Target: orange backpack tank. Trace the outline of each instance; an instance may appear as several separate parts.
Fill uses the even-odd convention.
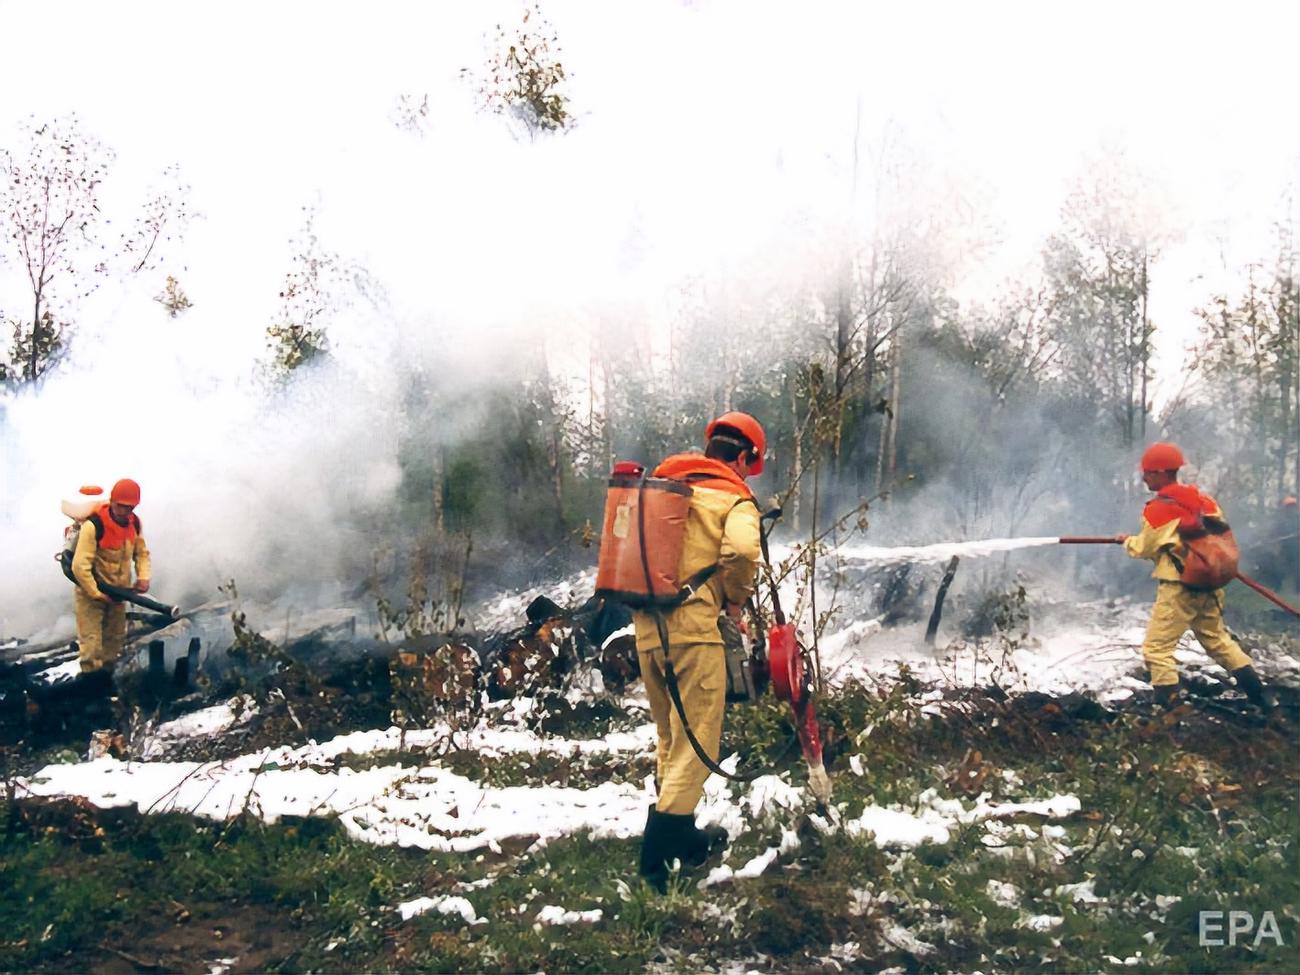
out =
[[[615,465],[608,484],[597,570],[596,592],[635,608],[673,607],[685,597],[678,578],[692,491],[690,486],[680,481],[644,476],[644,467],[633,462],[620,462]]]
[[[1219,509],[1193,485],[1173,484],[1160,490],[1159,497],[1179,510],[1178,534],[1186,549],[1186,556],[1174,560],[1179,569],[1182,584],[1194,590],[1213,590],[1226,586],[1238,573],[1239,549],[1228,523],[1216,514]],[[1206,513],[1208,504],[1215,514]]]
[[[1238,574],[1239,549],[1231,530],[1226,523],[1218,519],[1206,518],[1199,532],[1179,532],[1188,550],[1180,568],[1180,581],[1189,588],[1200,590],[1213,590],[1227,585]]]

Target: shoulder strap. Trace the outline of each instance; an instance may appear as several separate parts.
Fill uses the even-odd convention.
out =
[[[97,513],[91,515],[88,519],[95,529],[96,539],[97,542],[102,541],[105,531],[105,526]]]

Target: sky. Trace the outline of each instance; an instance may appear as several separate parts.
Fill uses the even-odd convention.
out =
[[[0,93],[0,136],[19,117],[77,111],[86,127],[118,151],[112,187],[123,207],[165,163],[179,162],[203,218],[173,261],[196,306],[228,322],[225,345],[233,362],[256,354],[303,205],[317,205],[325,243],[366,262],[389,287],[399,316],[479,314],[488,294],[489,324],[642,289],[653,297],[683,276],[723,264],[763,240],[778,240],[792,211],[830,222],[848,209],[855,142],[863,171],[888,143],[925,158],[930,181],[952,187],[998,242],[961,268],[957,291],[977,296],[1032,262],[1085,155],[1119,146],[1166,191],[1181,242],[1170,247],[1155,282],[1162,374],[1176,371],[1193,307],[1222,266],[1260,258],[1282,189],[1300,173],[1300,144],[1291,43],[1300,14],[1283,4],[985,4],[545,3],[566,64],[578,127],[564,139],[519,141],[502,121],[475,115],[474,87],[459,72],[481,66],[494,24],[516,22],[521,4],[195,3],[56,3],[0,2],[9,36],[57,36],[57,58],[38,45],[17,45],[5,55],[11,77],[29,79]],[[399,93],[430,94],[430,124],[422,140],[396,130],[390,116]],[[547,227],[545,247],[525,228]]]
[[[465,375],[540,337],[569,349],[595,311],[612,307],[658,328],[680,282],[694,275],[758,274],[816,260],[817,234],[862,231],[875,197],[856,191],[884,161],[912,160],[902,179],[951,224],[952,289],[966,301],[990,296],[1006,278],[1028,274],[1086,157],[1120,150],[1159,187],[1171,236],[1152,278],[1159,398],[1176,388],[1196,322],[1192,310],[1217,288],[1234,286],[1246,261],[1265,259],[1284,188],[1300,184],[1294,48],[1300,8],[1291,4],[575,2],[542,0],[567,70],[576,126],[565,136],[532,140],[502,119],[482,113],[464,69],[481,72],[495,25],[518,22],[520,3],[121,3],[0,0],[5,36],[46,41],[7,45],[0,101],[0,146],[12,145],[19,121],[77,112],[84,128],[117,152],[104,192],[104,213],[119,226],[163,166],[179,164],[200,217],[152,277],[104,285],[81,309],[72,361],[34,400],[11,403],[3,421],[5,521],[48,534],[42,512],[86,471],[131,470],[191,511],[197,502],[180,482],[200,476],[213,497],[229,499],[264,482],[251,469],[230,477],[230,443],[294,485],[325,476],[323,463],[285,459],[290,451],[379,450],[385,441],[354,409],[366,395],[389,409],[378,383],[258,431],[251,377],[306,208],[315,207],[321,244],[365,265],[387,289],[383,308],[358,312],[330,332],[338,352],[374,380],[395,355],[436,354]],[[427,128],[417,136],[392,123],[401,93],[429,96]],[[150,300],[173,272],[195,305],[173,322]],[[0,311],[25,306],[12,263],[0,267]],[[113,416],[132,431],[125,439],[82,437],[88,422]],[[380,494],[396,476],[377,457],[358,498]]]

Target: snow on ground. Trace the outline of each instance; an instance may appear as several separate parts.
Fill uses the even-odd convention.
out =
[[[120,761],[106,757],[75,765],[52,765],[17,783],[20,796],[83,796],[99,806],[135,805],[143,812],[181,811],[221,820],[246,810],[271,822],[283,816],[336,816],[350,834],[367,842],[451,851],[497,849],[507,839],[534,838],[538,844],[568,834],[631,838],[642,831],[653,782],[606,782],[586,788],[488,786],[442,767],[430,756],[422,766],[383,764],[381,753],[418,749],[432,757],[456,748],[486,763],[507,755],[652,755],[655,737],[652,724],[592,741],[543,736],[520,726],[531,702],[520,700],[497,706],[470,729],[367,730],[296,748],[281,747],[220,762]],[[925,646],[919,625],[883,628],[877,619],[855,619],[847,604],[839,627],[821,640],[822,664],[832,686],[851,680],[891,680],[904,663],[921,680],[962,685],[997,683],[1012,690],[1087,691],[1109,701],[1147,686],[1130,675],[1141,666],[1140,648],[1148,611],[1147,604],[1097,601],[1056,608],[1048,619],[1035,618],[1031,636],[979,646],[944,640],[938,650]],[[881,847],[905,851],[922,844],[945,844],[958,826],[983,823],[985,846],[998,850],[1011,838],[1040,836],[1063,857],[1059,826],[1028,826],[1024,818],[1061,819],[1079,812],[1079,799],[1068,795],[1015,803],[944,799],[929,789],[906,808],[868,806],[849,819],[834,814],[826,829],[844,829]],[[727,859],[703,882],[716,883],[761,874],[800,843],[788,825],[811,804],[803,790],[781,776],[767,775],[742,785],[711,777],[697,815],[701,825],[720,825],[735,837],[762,820],[781,828],[781,843],[739,862]],[[159,758],[168,744],[189,736],[218,734],[240,720],[246,709],[226,703],[159,726],[145,758]],[[1051,543],[1054,539],[998,539],[908,549],[935,560]],[[502,595],[478,613],[478,624],[488,630],[517,625],[537,591]],[[587,571],[545,591],[559,602],[576,605],[590,592],[594,574]],[[1206,665],[1203,653],[1188,639],[1178,651],[1180,661]],[[377,755],[373,768],[339,767],[348,756]],[[895,551],[863,546],[840,553],[851,560]],[[630,713],[644,712],[644,698],[635,690],[621,700]],[[443,900],[423,907],[462,913],[464,905]],[[1275,668],[1295,674],[1300,664],[1283,655]],[[850,755],[849,768],[861,775],[861,757]]]
[[[403,921],[433,910],[443,914],[456,914],[461,916],[467,925],[487,924],[487,919],[478,916],[474,907],[466,898],[458,896],[444,896],[440,897],[422,897],[399,904],[397,909]]]
[[[169,747],[188,738],[217,735],[250,720],[257,710],[253,699],[245,694],[221,704],[191,712],[179,718],[158,725],[144,743],[140,753],[146,759],[162,757]]]
[[[336,816],[350,835],[375,844],[461,852],[485,847],[498,849],[502,839],[531,836],[547,839],[571,833],[624,837],[638,834],[644,825],[646,805],[653,800],[645,787],[607,782],[587,789],[567,788],[485,787],[466,777],[433,765],[417,768],[394,765],[361,770],[278,766],[269,752],[216,763],[172,762],[125,763],[107,757],[76,765],[51,765],[19,784],[19,794],[34,796],[81,795],[100,807],[135,805],[146,813],[176,811],[221,821],[245,810],[271,823],[284,816]]]
[[[52,684],[65,680],[70,680],[78,676],[81,671],[79,658],[74,658],[37,672],[35,678],[44,682]]]
[[[535,920],[539,925],[558,926],[566,926],[581,923],[595,923],[601,920],[604,912],[600,909],[593,909],[585,911],[571,911],[555,905],[545,905],[539,911]]]
[[[877,620],[856,620],[819,641],[823,665],[832,685],[855,679],[868,682],[896,675],[900,665],[906,665],[919,680],[974,687],[996,683],[1010,690],[1034,690],[1055,694],[1083,691],[1097,692],[1103,700],[1126,697],[1147,684],[1129,678],[1130,672],[1142,666],[1141,647],[1149,611],[1146,605],[1101,601],[1082,603],[1033,624],[1030,635],[1001,646],[950,641],[933,648],[925,645],[923,623],[883,628]],[[1179,657],[1190,661],[1204,657],[1189,637],[1180,647]]]
[[[350,835],[371,843],[458,852],[487,848],[499,851],[502,840],[527,837],[539,842],[570,834],[626,838],[641,833],[647,807],[654,799],[651,779],[638,783],[605,782],[588,788],[487,786],[431,762],[421,767],[385,765],[364,769],[336,766],[339,756],[384,753],[396,747],[402,733],[391,730],[349,734],[321,744],[267,750],[220,762],[125,762],[106,757],[83,763],[51,765],[17,783],[18,795],[48,797],[78,795],[101,807],[135,806],[145,813],[179,811],[220,821],[246,811],[272,823],[283,816],[336,816]],[[1057,796],[1035,802],[990,804],[984,795],[970,804],[929,791],[918,795],[914,809],[869,806],[842,827],[885,848],[909,849],[924,843],[944,844],[958,825],[982,821],[996,836],[1008,829],[999,820],[1030,815],[1059,819],[1080,809],[1074,796]],[[702,825],[720,824],[734,836],[761,819],[785,823],[810,804],[804,790],[773,774],[743,785],[712,777],[697,816]],[[483,760],[510,753],[647,754],[654,738],[652,725],[633,732],[612,735],[604,741],[575,741],[478,726],[466,736]],[[706,885],[759,875],[800,844],[797,834],[783,825],[781,843],[742,863],[725,863],[706,878]],[[444,740],[445,729],[406,732],[407,745]]]

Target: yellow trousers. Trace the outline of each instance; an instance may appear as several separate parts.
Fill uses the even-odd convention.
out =
[[[1251,660],[1240,648],[1228,631],[1222,615],[1224,596],[1222,590],[1198,591],[1189,589],[1179,583],[1160,581],[1142,649],[1153,686],[1178,684],[1178,671],[1174,651],[1183,634],[1190,628],[1209,656],[1229,672],[1251,664]]]
[[[681,718],[668,692],[664,677],[664,654],[658,647],[639,651],[641,671],[658,736],[656,759],[657,800],[656,807],[659,812],[680,815],[692,813],[703,794],[703,786],[710,773],[695,753],[682,725]],[[725,649],[718,644],[689,644],[670,649],[676,680],[690,727],[706,753],[716,762],[719,750],[726,691]]]
[[[101,603],[92,599],[79,588],[74,591],[74,606],[78,635],[80,669],[84,673],[96,671],[106,666],[115,664],[124,647],[126,631],[126,607],[124,603]]]

